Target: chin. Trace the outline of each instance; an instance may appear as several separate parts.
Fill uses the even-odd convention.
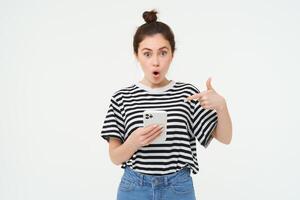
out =
[[[160,77],[160,79],[156,79],[152,80],[152,83],[157,84],[161,83],[163,81]]]

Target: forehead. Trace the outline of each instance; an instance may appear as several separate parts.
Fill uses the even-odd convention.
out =
[[[140,42],[139,47],[141,49],[146,48],[154,50],[157,50],[164,46],[170,49],[171,48],[168,40],[165,39],[162,34],[157,34],[150,36],[146,36],[142,42]]]

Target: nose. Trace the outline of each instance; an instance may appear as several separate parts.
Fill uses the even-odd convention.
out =
[[[152,63],[154,67],[158,67],[159,65],[159,60],[158,56],[153,56],[153,58]]]

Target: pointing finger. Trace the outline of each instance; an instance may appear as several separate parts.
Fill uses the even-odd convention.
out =
[[[202,93],[199,93],[192,95],[188,97],[187,98],[188,102],[189,101],[193,99],[199,100],[203,95]]]

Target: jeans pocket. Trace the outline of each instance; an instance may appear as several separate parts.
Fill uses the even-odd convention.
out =
[[[192,178],[193,177],[189,176],[182,179],[181,179],[171,185],[170,186],[173,192],[179,194],[189,193],[194,191],[193,183]]]
[[[119,190],[124,192],[128,192],[133,190],[135,188],[135,184],[132,180],[124,178],[123,176],[122,178],[119,185]]]

